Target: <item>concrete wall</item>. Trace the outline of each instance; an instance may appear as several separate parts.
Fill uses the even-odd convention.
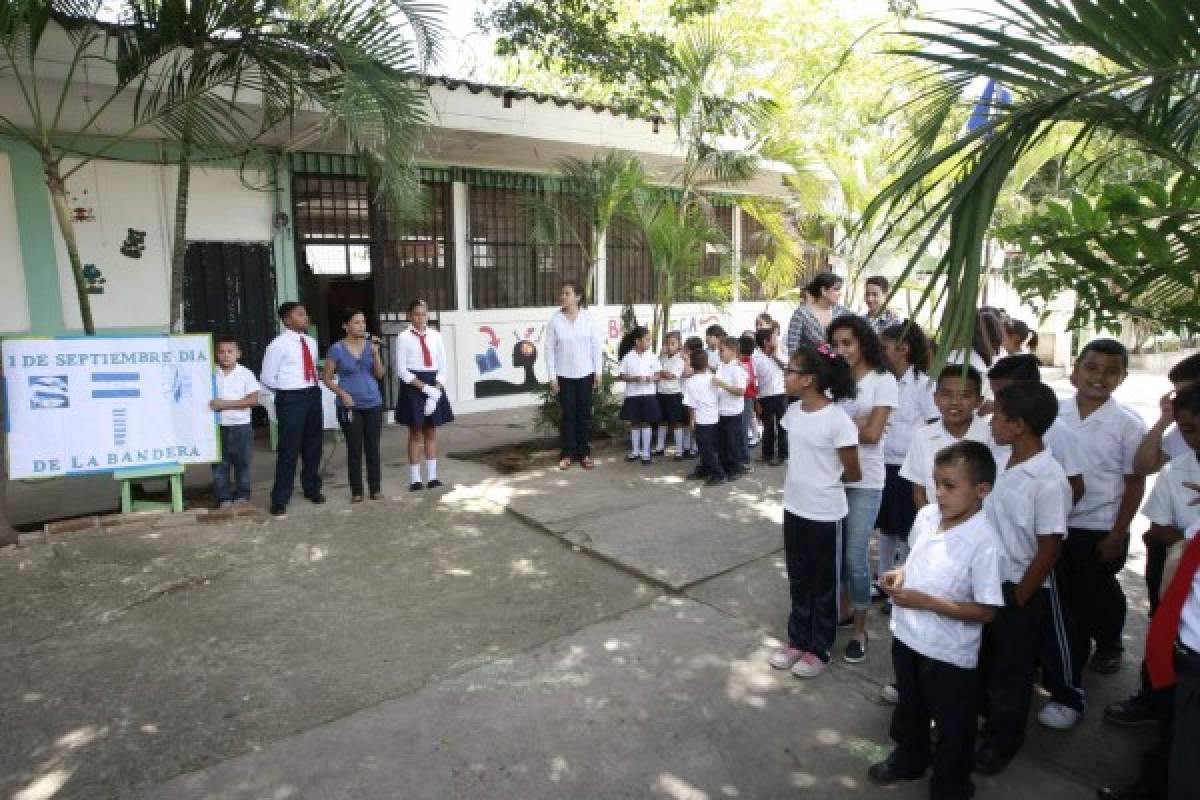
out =
[[[5,288],[0,294],[0,334],[15,334],[28,332],[30,327],[30,317],[25,278],[25,266],[21,251],[19,227],[10,160],[7,153],[0,152],[0,285]]]

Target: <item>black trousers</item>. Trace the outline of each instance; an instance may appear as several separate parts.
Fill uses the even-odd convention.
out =
[[[1145,579],[1150,609],[1149,613],[1152,617],[1157,608],[1162,579],[1167,556],[1168,546],[1157,539],[1144,534],[1143,538],[1146,554]]]
[[[1073,623],[1071,656],[1075,673],[1075,685],[1082,685],[1082,670],[1089,657],[1092,641],[1098,650],[1119,652],[1123,650],[1121,638],[1126,612],[1126,598],[1116,576],[1124,566],[1127,552],[1114,562],[1101,561],[1096,548],[1098,543],[1110,532],[1075,528],[1069,528],[1055,572],[1063,602]]]
[[[271,506],[286,507],[293,492],[297,461],[301,460],[301,485],[305,496],[311,497],[320,493],[322,484],[319,472],[322,447],[323,419],[321,392],[317,387],[298,390],[279,390],[274,394],[278,429],[278,448],[271,499]]]
[[[561,412],[562,457],[582,458],[591,454],[590,444],[592,431],[594,375],[588,375],[581,378],[571,378],[557,377]]]
[[[702,474],[723,479],[727,476],[721,459],[719,455],[719,426],[714,424],[710,425],[696,424],[694,430],[695,443],[698,450],[701,463],[698,469]]]
[[[722,468],[727,475],[733,475],[743,471],[744,465],[742,460],[745,447],[745,433],[742,414],[735,415],[719,415],[718,420],[718,455]]]
[[[1174,686],[1152,691],[1152,699],[1158,710],[1158,740],[1143,756],[1138,782],[1150,790],[1150,796],[1164,800],[1195,800],[1200,797],[1200,699],[1200,654],[1181,649],[1176,658],[1177,682]]]
[[[383,407],[368,409],[351,409],[337,408],[338,420],[346,441],[348,474],[352,495],[361,497],[363,493],[362,464],[364,453],[366,459],[367,483],[370,493],[375,494],[381,492],[381,474],[380,441],[383,416]]]
[[[833,522],[810,520],[784,511],[784,547],[791,605],[788,623],[788,636],[791,646],[813,654],[828,662],[836,634],[838,611],[838,583],[843,520]]]
[[[1052,700],[1082,713],[1087,705],[1083,688],[1075,679],[1076,672],[1072,655],[1073,623],[1063,605],[1056,578],[1052,572],[1050,586],[1041,590],[1046,600],[1038,633],[1037,660],[1042,672],[1041,684],[1049,693]]]
[[[1017,753],[1024,741],[1026,722],[1032,701],[1033,685],[1038,653],[1038,638],[1048,598],[1045,588],[1036,592],[1024,607],[1017,607],[1012,599],[1014,584],[1006,581],[1003,585],[1006,605],[998,611],[993,621],[984,627],[983,640],[979,661],[981,708],[985,717],[983,741],[1008,756]]]
[[[970,776],[974,753],[977,680],[976,670],[960,667],[920,654],[895,637],[891,648],[899,701],[894,711],[889,734],[898,746],[887,759],[892,767],[903,776],[920,776],[932,762],[933,772],[930,783],[930,797],[939,800],[958,800],[972,797],[974,789]],[[938,744],[935,750],[931,745],[930,720],[937,724]]]
[[[787,432],[781,425],[782,417],[787,409],[787,398],[784,394],[759,398],[762,414],[763,433],[762,442],[762,459],[769,460],[776,457],[782,460],[786,460],[788,456],[788,447]]]

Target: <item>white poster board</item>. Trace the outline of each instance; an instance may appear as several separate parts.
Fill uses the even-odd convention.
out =
[[[2,352],[6,398],[9,476],[14,479],[91,473],[166,465],[215,462],[220,458],[217,416],[208,406],[214,395],[212,340],[210,334],[107,337],[19,338],[3,341]]]

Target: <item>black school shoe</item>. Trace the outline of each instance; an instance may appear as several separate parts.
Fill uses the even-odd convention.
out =
[[[326,497],[322,493],[318,492],[318,493],[311,495],[305,495],[306,499],[307,499],[314,504],[320,505],[326,503]]]
[[[975,752],[973,767],[974,771],[984,775],[995,775],[1005,770],[1011,762],[1016,753],[1007,754],[992,745],[985,743]]]
[[[287,517],[287,511],[286,506],[271,506],[269,514],[273,517],[279,519],[283,519]]]
[[[918,772],[903,772],[894,767],[889,761],[885,760],[872,765],[868,770],[868,777],[872,783],[882,786],[889,786],[901,782],[918,780],[924,777],[924,771]]]
[[[866,658],[867,646],[867,637],[865,634],[862,642],[855,638],[851,638],[846,647],[843,658],[848,663],[855,664],[863,662]]]
[[[1158,719],[1153,707],[1140,693],[1125,700],[1113,702],[1105,708],[1103,715],[1105,720],[1112,724],[1124,727],[1133,727],[1158,724]]]
[[[410,492],[420,491],[426,487],[421,481],[417,481],[410,484]]]
[[[432,490],[443,486],[443,483],[439,479],[435,478],[430,480],[426,484],[426,488]]]
[[[704,484],[707,487],[717,486],[723,484],[729,479],[714,476],[707,478]]]
[[[709,477],[707,471],[695,469],[686,476],[688,480],[703,480]]]

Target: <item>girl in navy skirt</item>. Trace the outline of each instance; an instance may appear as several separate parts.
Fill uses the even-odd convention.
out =
[[[400,384],[400,394],[397,399],[396,422],[409,427],[408,454],[411,491],[443,486],[437,475],[436,452],[436,433],[438,427],[455,419],[440,379],[447,365],[443,342],[438,331],[428,327],[428,310],[423,300],[415,300],[409,305],[408,316],[411,326],[397,337],[396,369]],[[422,449],[426,475],[422,483],[421,468]]]
[[[677,330],[666,333],[664,341],[664,350],[661,360],[664,377],[659,380],[657,386],[657,396],[661,417],[657,445],[653,454],[663,455],[665,451],[666,436],[668,429],[673,432],[675,448],[675,461],[684,460],[684,435],[687,419],[682,400],[682,381],[685,371],[685,360],[682,351],[683,344],[681,335]]]
[[[644,326],[637,326],[625,335],[618,348],[619,366],[618,380],[626,382],[625,398],[619,417],[631,424],[631,451],[626,460],[631,461],[641,460],[646,465],[651,464],[651,453],[652,425],[662,419],[656,394],[656,382],[663,377],[662,365],[657,355],[650,350],[650,333]]]

